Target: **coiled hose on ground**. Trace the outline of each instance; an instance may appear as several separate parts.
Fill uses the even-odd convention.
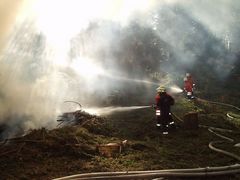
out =
[[[70,180],[76,179],[81,180],[106,179],[110,180],[119,179],[147,179],[160,180],[164,177],[207,177],[212,176],[227,175],[240,173],[240,164],[235,164],[233,165],[217,167],[196,168],[188,169],[174,169],[164,170],[142,171],[137,171],[115,172],[104,172],[92,173],[78,174],[54,179],[57,180],[67,180],[72,179]],[[225,141],[211,141],[209,144],[209,148],[214,151],[224,154],[233,158],[240,162],[240,156],[215,147],[214,144],[228,141],[229,142],[234,142],[234,140],[228,137],[222,135],[214,131],[227,132],[233,133],[234,131],[227,129],[213,127],[202,125],[199,126],[203,128],[208,128],[209,132],[210,132],[223,139]],[[240,108],[229,104],[207,101],[207,102],[216,104],[223,105],[234,108],[240,111]],[[172,115],[180,121],[184,121],[174,114]],[[199,99],[202,100],[204,99]]]

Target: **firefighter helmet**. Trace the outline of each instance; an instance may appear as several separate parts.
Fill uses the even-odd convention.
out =
[[[166,92],[166,88],[164,86],[160,86],[156,89],[158,93]]]
[[[190,73],[186,73],[186,77],[190,77]]]

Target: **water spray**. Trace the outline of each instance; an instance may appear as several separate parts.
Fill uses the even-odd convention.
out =
[[[100,115],[105,115],[110,114],[116,112],[121,112],[134,110],[139,109],[151,108],[153,106],[133,106],[121,107],[117,107],[109,106],[111,107],[94,108],[89,108],[83,109],[87,112],[91,114]],[[184,91],[179,87],[176,85],[172,85],[174,86],[170,86],[169,89],[170,93],[176,94],[181,93]],[[160,84],[148,81],[132,79],[127,79],[125,80],[141,83],[146,83],[156,85],[156,84],[158,85]]]
[[[169,89],[170,92],[176,94],[184,92],[183,91],[181,88],[176,85],[174,85],[169,88],[170,90]]]
[[[85,111],[91,114],[100,115],[106,115],[110,114],[114,112],[121,112],[134,110],[139,109],[151,108],[153,106],[134,106],[120,107],[116,107],[110,106],[110,107],[94,108],[84,108],[84,112]]]
[[[126,81],[136,83],[146,84],[153,85],[159,85],[160,84],[165,86],[170,83],[170,80],[165,78],[159,82],[153,82],[148,80],[142,79],[136,79],[125,77],[118,75],[114,75],[108,72],[104,71],[104,68],[99,66],[95,66],[97,65],[93,63],[89,63],[89,59],[88,61],[78,62],[83,60],[79,59],[79,61],[74,61],[79,63],[74,63],[73,65],[69,66],[74,69],[79,75],[84,76],[92,77],[100,75],[104,77],[121,81]],[[176,85],[173,85],[169,87],[169,92],[175,94],[182,93],[183,91],[181,88]],[[93,60],[92,62],[94,62]]]
[[[149,84],[155,85],[159,85],[159,83],[148,81],[148,80],[134,79],[123,77],[114,77],[114,79],[122,80],[127,81],[138,83]]]

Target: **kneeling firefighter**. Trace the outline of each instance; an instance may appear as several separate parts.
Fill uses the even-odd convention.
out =
[[[171,115],[171,111],[170,106],[174,105],[174,98],[168,94],[166,92],[166,88],[162,86],[161,85],[158,89],[157,87],[157,94],[155,98],[156,104],[155,106],[156,112],[157,127],[159,127],[162,129],[163,133],[164,134],[168,134],[168,129],[171,128],[175,127],[175,125]]]

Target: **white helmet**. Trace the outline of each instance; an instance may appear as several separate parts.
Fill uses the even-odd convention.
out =
[[[166,92],[166,88],[164,86],[160,86],[156,89],[158,93]]]
[[[186,73],[186,77],[189,77],[190,75],[190,73]]]

